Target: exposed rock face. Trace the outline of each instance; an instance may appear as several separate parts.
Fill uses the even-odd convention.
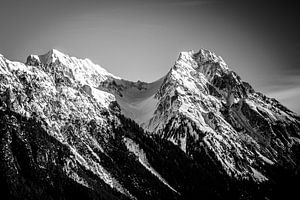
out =
[[[202,49],[198,52],[182,52],[176,62],[167,75],[152,83],[126,81],[109,73],[104,69],[87,59],[79,59],[65,55],[55,49],[42,56],[32,55],[28,57],[26,64],[10,61],[0,55],[0,185],[4,189],[6,198],[17,199],[70,199],[78,197],[84,199],[275,199],[296,193],[296,187],[300,182],[300,118],[275,100],[255,91],[234,72],[230,70],[222,58],[209,51]]]

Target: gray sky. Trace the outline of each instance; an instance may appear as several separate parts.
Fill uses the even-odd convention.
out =
[[[290,109],[300,113],[300,71],[299,62],[300,52],[299,31],[300,15],[296,5],[289,3],[260,1],[208,0],[153,0],[149,1],[141,0],[112,0],[108,1],[94,0],[1,0],[0,5],[0,53],[12,60],[24,61],[29,54],[42,54],[53,48],[57,49],[67,54],[82,58],[87,57],[116,75],[126,79],[133,80],[153,81],[166,74],[177,58],[180,51],[195,50],[205,48],[213,51],[222,56],[229,66],[257,90],[276,98]]]

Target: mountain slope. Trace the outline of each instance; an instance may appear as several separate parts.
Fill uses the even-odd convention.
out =
[[[229,69],[223,59],[208,51],[202,49],[198,52],[182,52],[175,64],[165,76],[152,83],[126,81],[113,75],[87,59],[76,59],[53,49],[42,56],[30,55],[25,64],[8,60],[0,55],[0,117],[1,131],[0,156],[1,174],[0,179],[1,187],[5,189],[7,198],[19,199],[70,199],[77,197],[92,199],[196,199],[200,196],[204,199],[274,199],[282,193],[293,194],[295,185],[291,181],[299,181],[300,139],[300,118],[275,100],[254,91],[248,83],[243,82],[237,74]]]

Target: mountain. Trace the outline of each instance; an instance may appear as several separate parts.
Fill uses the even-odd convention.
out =
[[[80,59],[66,55],[56,50],[52,50],[42,56],[30,55],[25,63],[10,61],[0,54],[0,185],[4,199],[203,199],[274,199],[291,198],[298,194],[297,187],[300,183],[300,117],[275,100],[257,92],[228,67],[222,58],[207,50],[202,49],[198,52],[190,51],[181,53],[174,65],[165,76],[152,83],[128,81],[113,75],[88,59]]]

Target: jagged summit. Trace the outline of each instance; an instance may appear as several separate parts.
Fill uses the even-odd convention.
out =
[[[59,51],[55,49],[52,49],[46,53],[42,55],[29,55],[27,58],[26,64],[30,65],[43,64],[49,64],[55,62],[57,60],[63,60],[66,55]]]
[[[26,65],[37,66],[41,66],[47,68],[47,70],[51,70],[56,73],[59,72],[63,73],[67,77],[72,81],[78,82],[84,85],[89,85],[93,87],[98,87],[100,83],[109,78],[119,79],[119,77],[113,75],[100,66],[96,64],[94,64],[91,60],[87,58],[83,59],[79,59],[75,57],[72,57],[61,52],[55,49],[53,49],[42,55],[31,55],[27,57]]]
[[[45,54],[41,56],[39,56],[41,61],[43,62],[41,63],[47,64],[52,62],[52,63],[56,61],[57,60],[58,60],[62,61],[68,56],[59,51],[55,49],[53,49],[51,50]]]
[[[101,66],[94,64],[91,60],[87,58],[83,59],[79,59],[75,57],[72,57],[56,49],[52,49],[47,52],[47,53],[40,55],[30,55],[28,56],[25,64],[30,65],[40,65],[38,64],[48,65],[57,61],[63,64],[68,65],[71,59],[79,62],[83,62],[87,65],[91,65],[92,66],[96,65],[99,68],[104,70]],[[219,63],[220,67],[227,70],[228,68],[226,64],[222,58],[214,53],[208,50],[204,49],[200,49],[197,53],[193,50],[182,52],[179,53],[179,56],[176,62],[183,60],[184,61],[187,59],[194,59],[198,62],[202,64],[206,62],[207,63]],[[197,63],[195,63],[194,68],[197,68]]]
[[[37,61],[38,64],[41,64],[48,65],[57,61],[65,64],[69,58],[70,58],[72,57],[68,55],[63,53],[56,49],[52,49],[47,52],[47,53],[39,55],[29,55],[27,58],[26,64],[30,65],[31,64],[36,64],[35,62]],[[85,59],[77,59],[80,60],[84,60],[88,62],[93,64],[89,59],[85,58]],[[73,57],[72,58],[76,59],[78,58]]]
[[[52,49],[47,53],[58,55],[63,55],[65,54],[56,49]]]
[[[65,54],[56,49],[52,49],[48,51],[45,55],[52,56],[60,57],[64,57],[65,55]]]

